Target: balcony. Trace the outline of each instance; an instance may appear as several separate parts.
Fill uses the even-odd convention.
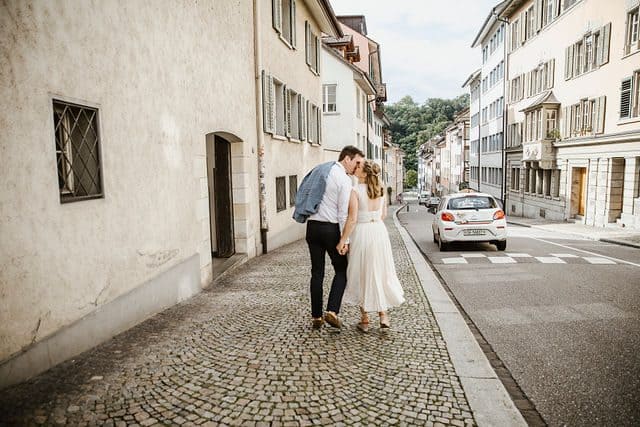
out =
[[[377,101],[386,102],[387,100],[387,96],[386,83],[377,83],[375,84],[376,92],[376,99]]]
[[[523,148],[522,160],[526,162],[529,161],[533,161],[538,162],[540,167],[544,169],[550,169],[555,167],[555,150],[553,146],[554,138],[546,138],[540,140],[528,142],[523,142],[522,146]]]

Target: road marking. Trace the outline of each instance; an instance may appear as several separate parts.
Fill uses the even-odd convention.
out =
[[[465,258],[457,257],[455,258],[442,258],[443,265],[444,264],[467,264],[467,262]]]
[[[535,257],[536,259],[542,263],[549,264],[566,264],[566,262],[560,258],[554,257]]]
[[[508,256],[502,256],[500,257],[488,257],[488,258],[491,263],[498,264],[516,263],[517,261],[514,259]]]
[[[520,325],[539,323],[557,323],[596,320],[607,320],[616,319],[633,318],[634,314],[623,310],[613,305],[605,303],[593,303],[589,304],[562,305],[550,306],[529,306],[483,310],[476,313],[488,321],[497,324]]]
[[[485,258],[486,256],[485,254],[479,253],[464,253],[466,254],[461,254],[462,257],[467,258]]]
[[[607,258],[597,257],[581,257],[590,263],[593,264],[616,264],[616,262],[612,260]]]
[[[514,258],[528,258],[532,257],[532,255],[524,253],[507,253],[506,255],[511,257]]]
[[[549,254],[552,256],[560,258],[578,258],[578,256],[574,254],[571,254],[562,253],[558,254]]]
[[[592,252],[580,249],[575,248],[557,243],[546,240],[533,237],[529,238],[540,241],[546,243],[558,246],[567,249],[584,253],[592,255],[599,257],[606,258],[617,262],[626,264],[638,267],[640,267],[640,264],[635,263],[628,261],[612,257],[607,256]]]

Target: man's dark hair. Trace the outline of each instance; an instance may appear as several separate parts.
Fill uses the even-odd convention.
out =
[[[350,145],[344,147],[340,153],[338,160],[338,161],[342,161],[347,156],[352,159],[357,155],[362,156],[360,157],[365,157],[363,152],[361,150],[354,146]]]

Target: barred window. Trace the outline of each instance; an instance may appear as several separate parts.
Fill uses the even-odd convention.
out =
[[[277,213],[286,209],[286,179],[283,175],[282,177],[276,177],[276,205]]]
[[[53,111],[57,164],[60,199],[62,203],[103,197],[99,136],[98,129],[98,110],[94,108],[53,100]]]
[[[297,185],[297,175],[292,175],[290,176],[289,177],[289,203],[290,207],[295,205],[298,186]]]

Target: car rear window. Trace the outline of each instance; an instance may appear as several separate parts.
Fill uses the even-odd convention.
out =
[[[496,208],[497,204],[495,200],[491,197],[483,196],[468,196],[464,197],[452,198],[448,204],[448,209],[462,210],[467,209],[489,209]]]

